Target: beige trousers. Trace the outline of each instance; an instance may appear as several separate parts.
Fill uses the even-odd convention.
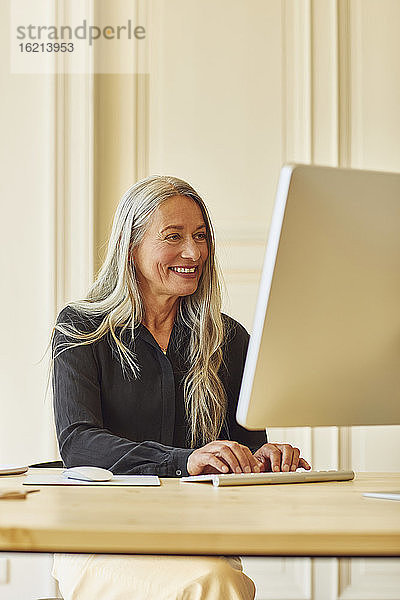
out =
[[[58,581],[61,594],[65,600],[254,600],[255,586],[251,579],[243,573],[240,557],[198,557],[106,555],[55,554],[52,574]]]

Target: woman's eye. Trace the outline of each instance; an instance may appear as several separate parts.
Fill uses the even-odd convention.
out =
[[[178,234],[171,234],[165,237],[167,238],[164,239],[171,241],[177,241],[180,239],[180,235]],[[207,234],[203,232],[202,232],[195,234],[196,239],[200,240],[202,241],[207,239]]]

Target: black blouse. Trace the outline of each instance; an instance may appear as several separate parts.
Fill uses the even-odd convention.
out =
[[[136,379],[128,372],[123,373],[116,346],[108,334],[95,343],[68,349],[55,358],[53,373],[53,395],[56,429],[61,457],[66,466],[89,465],[108,468],[115,474],[154,474],[164,477],[187,476],[187,460],[193,449],[189,447],[189,428],[186,422],[182,384],[186,370],[182,350],[188,344],[190,331],[175,322],[166,355],[162,351],[149,331],[142,324],[136,329],[134,346],[126,330],[122,341],[135,352],[140,366],[140,376]],[[224,362],[220,369],[219,375],[227,395],[227,413],[219,439],[231,439],[248,446],[253,452],[267,441],[265,431],[248,431],[237,424],[235,416],[249,337],[245,329],[230,317],[223,315],[227,333],[223,349]],[[65,307],[58,316],[57,323],[72,323],[84,332],[93,329],[99,323],[83,317],[70,307]],[[72,340],[56,330],[53,342],[53,356],[61,349],[64,343]]]

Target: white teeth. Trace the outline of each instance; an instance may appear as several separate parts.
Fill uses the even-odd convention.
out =
[[[179,273],[194,273],[197,267],[189,268],[171,267],[171,271],[172,270]]]

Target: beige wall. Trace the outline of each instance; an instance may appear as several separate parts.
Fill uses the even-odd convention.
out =
[[[95,201],[94,206],[94,237],[95,241],[94,260],[94,269],[97,271],[105,257],[107,241],[110,234],[114,212],[120,198],[130,185],[147,174],[148,166],[148,157],[143,145],[147,146],[147,108],[142,104],[147,103],[149,79],[147,72],[133,75],[95,74],[93,85],[94,155],[93,176]]]
[[[207,0],[202,2],[174,0],[170,2],[153,2],[150,16],[153,32],[150,61],[149,171],[156,173],[169,173],[188,180],[203,196],[210,208],[216,229],[219,254],[229,294],[225,301],[225,309],[250,328],[267,233],[279,171],[283,159],[282,128],[282,55],[281,8],[279,2],[221,0],[217,3]]]
[[[0,260],[1,282],[2,346],[0,357],[0,464],[25,464],[54,457],[54,447],[50,397],[45,401],[46,372],[48,355],[39,362],[45,352],[55,314],[54,269],[54,171],[53,167],[54,139],[51,116],[54,112],[53,81],[45,75],[31,76],[9,74],[9,7],[7,1],[0,4],[0,37],[1,41],[0,64],[0,112],[1,148],[0,152],[1,186],[1,245]],[[49,576],[50,556],[32,556],[2,553],[0,557],[0,571],[8,573],[6,581],[0,581],[0,597],[4,600],[19,600],[24,597],[53,596],[54,585]]]
[[[7,3],[2,3],[0,20],[2,47],[0,59],[1,95],[1,187],[2,191],[1,282],[2,346],[0,364],[1,413],[0,424],[0,463],[14,462],[23,463],[45,457],[51,448],[49,401],[45,404],[45,385],[46,361],[38,364],[46,349],[54,316],[54,295],[51,275],[53,268],[53,229],[51,224],[54,217],[52,192],[54,183],[52,160],[54,145],[50,115],[53,109],[50,78],[44,75],[33,77],[9,74],[8,29],[9,16]]]

